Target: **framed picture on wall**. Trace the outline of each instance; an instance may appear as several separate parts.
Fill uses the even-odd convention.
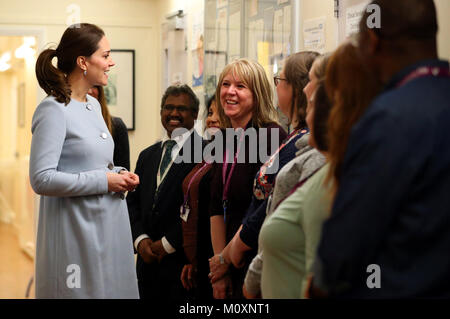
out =
[[[111,55],[115,65],[108,73],[108,84],[104,89],[108,107],[112,116],[121,118],[127,127],[128,130],[135,130],[135,50],[129,50],[125,49],[121,50],[115,49],[111,49]]]

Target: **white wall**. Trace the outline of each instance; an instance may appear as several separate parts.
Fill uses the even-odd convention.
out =
[[[433,0],[435,1],[438,17],[439,30],[438,37],[438,48],[439,56],[444,59],[450,60],[450,22],[449,18],[450,14],[450,0]]]

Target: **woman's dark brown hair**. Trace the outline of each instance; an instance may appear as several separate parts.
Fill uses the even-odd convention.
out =
[[[325,89],[325,84],[323,80],[318,82],[313,98],[314,112],[313,120],[313,124],[314,129],[312,131],[315,142],[318,150],[322,152],[328,151],[328,120],[332,106],[329,99]]]
[[[303,91],[303,89],[309,81],[309,77],[308,75],[314,61],[319,55],[317,52],[307,51],[302,52],[298,52],[288,57],[284,66],[284,75],[289,84],[292,86],[293,92],[291,111],[290,118],[297,121],[295,129],[300,129],[307,126],[305,118],[306,116],[307,98]]]
[[[381,85],[369,71],[366,66],[362,61],[357,48],[350,42],[344,42],[334,53],[327,64],[325,85],[328,96],[333,106],[328,121],[329,146],[328,153],[328,158],[330,165],[328,180],[332,180],[334,185],[332,190],[333,196],[336,192],[341,178],[341,169],[348,143],[352,127],[361,117],[372,100],[378,93],[381,89]]]
[[[90,57],[98,48],[98,44],[105,34],[102,29],[95,25],[86,23],[75,24],[67,28],[64,33],[57,48],[44,50],[39,56],[36,63],[36,76],[39,84],[46,93],[55,97],[58,102],[68,104],[70,100],[71,91],[69,83],[67,81],[67,77],[75,68],[77,63],[76,59],[80,56]],[[57,68],[52,63],[52,58],[57,57]]]
[[[113,135],[114,127],[112,122],[112,118],[109,112],[109,110],[107,106],[107,103],[103,87],[101,86],[94,86],[94,88],[96,88],[98,92],[97,100],[98,100],[101,107],[101,112],[107,127],[112,136]]]

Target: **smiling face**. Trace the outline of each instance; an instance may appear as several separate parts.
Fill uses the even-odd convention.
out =
[[[186,94],[179,94],[178,96],[170,95],[167,97],[161,110],[161,122],[163,126],[166,130],[168,135],[171,136],[172,132],[177,128],[185,128],[189,130],[194,126],[194,122],[197,117],[197,114],[193,112],[190,103],[190,97]]]
[[[220,122],[217,106],[215,101],[212,101],[212,102],[209,108],[208,107],[208,112],[206,120],[206,130],[211,134],[209,135],[213,135],[218,131],[219,131],[221,127]]]
[[[111,57],[110,52],[111,51],[110,47],[109,42],[104,35],[98,44],[98,48],[91,56],[86,59],[86,63],[87,71],[86,77],[92,86],[97,85],[106,86],[108,83],[108,77],[107,73],[115,64]]]
[[[254,106],[252,91],[248,87],[237,75],[233,75],[230,71],[223,79],[220,89],[220,101],[224,111],[225,115],[229,117],[233,128],[244,127],[250,120],[252,118]]]
[[[210,106],[208,110],[208,112],[206,120],[206,124],[207,128],[220,128],[220,121],[217,108],[215,101],[213,101]]]

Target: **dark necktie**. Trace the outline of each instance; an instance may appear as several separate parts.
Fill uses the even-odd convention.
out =
[[[165,147],[165,151],[160,167],[160,174],[161,178],[162,178],[168,166],[171,161],[172,150],[173,148],[177,143],[173,140],[169,140],[164,143]]]

